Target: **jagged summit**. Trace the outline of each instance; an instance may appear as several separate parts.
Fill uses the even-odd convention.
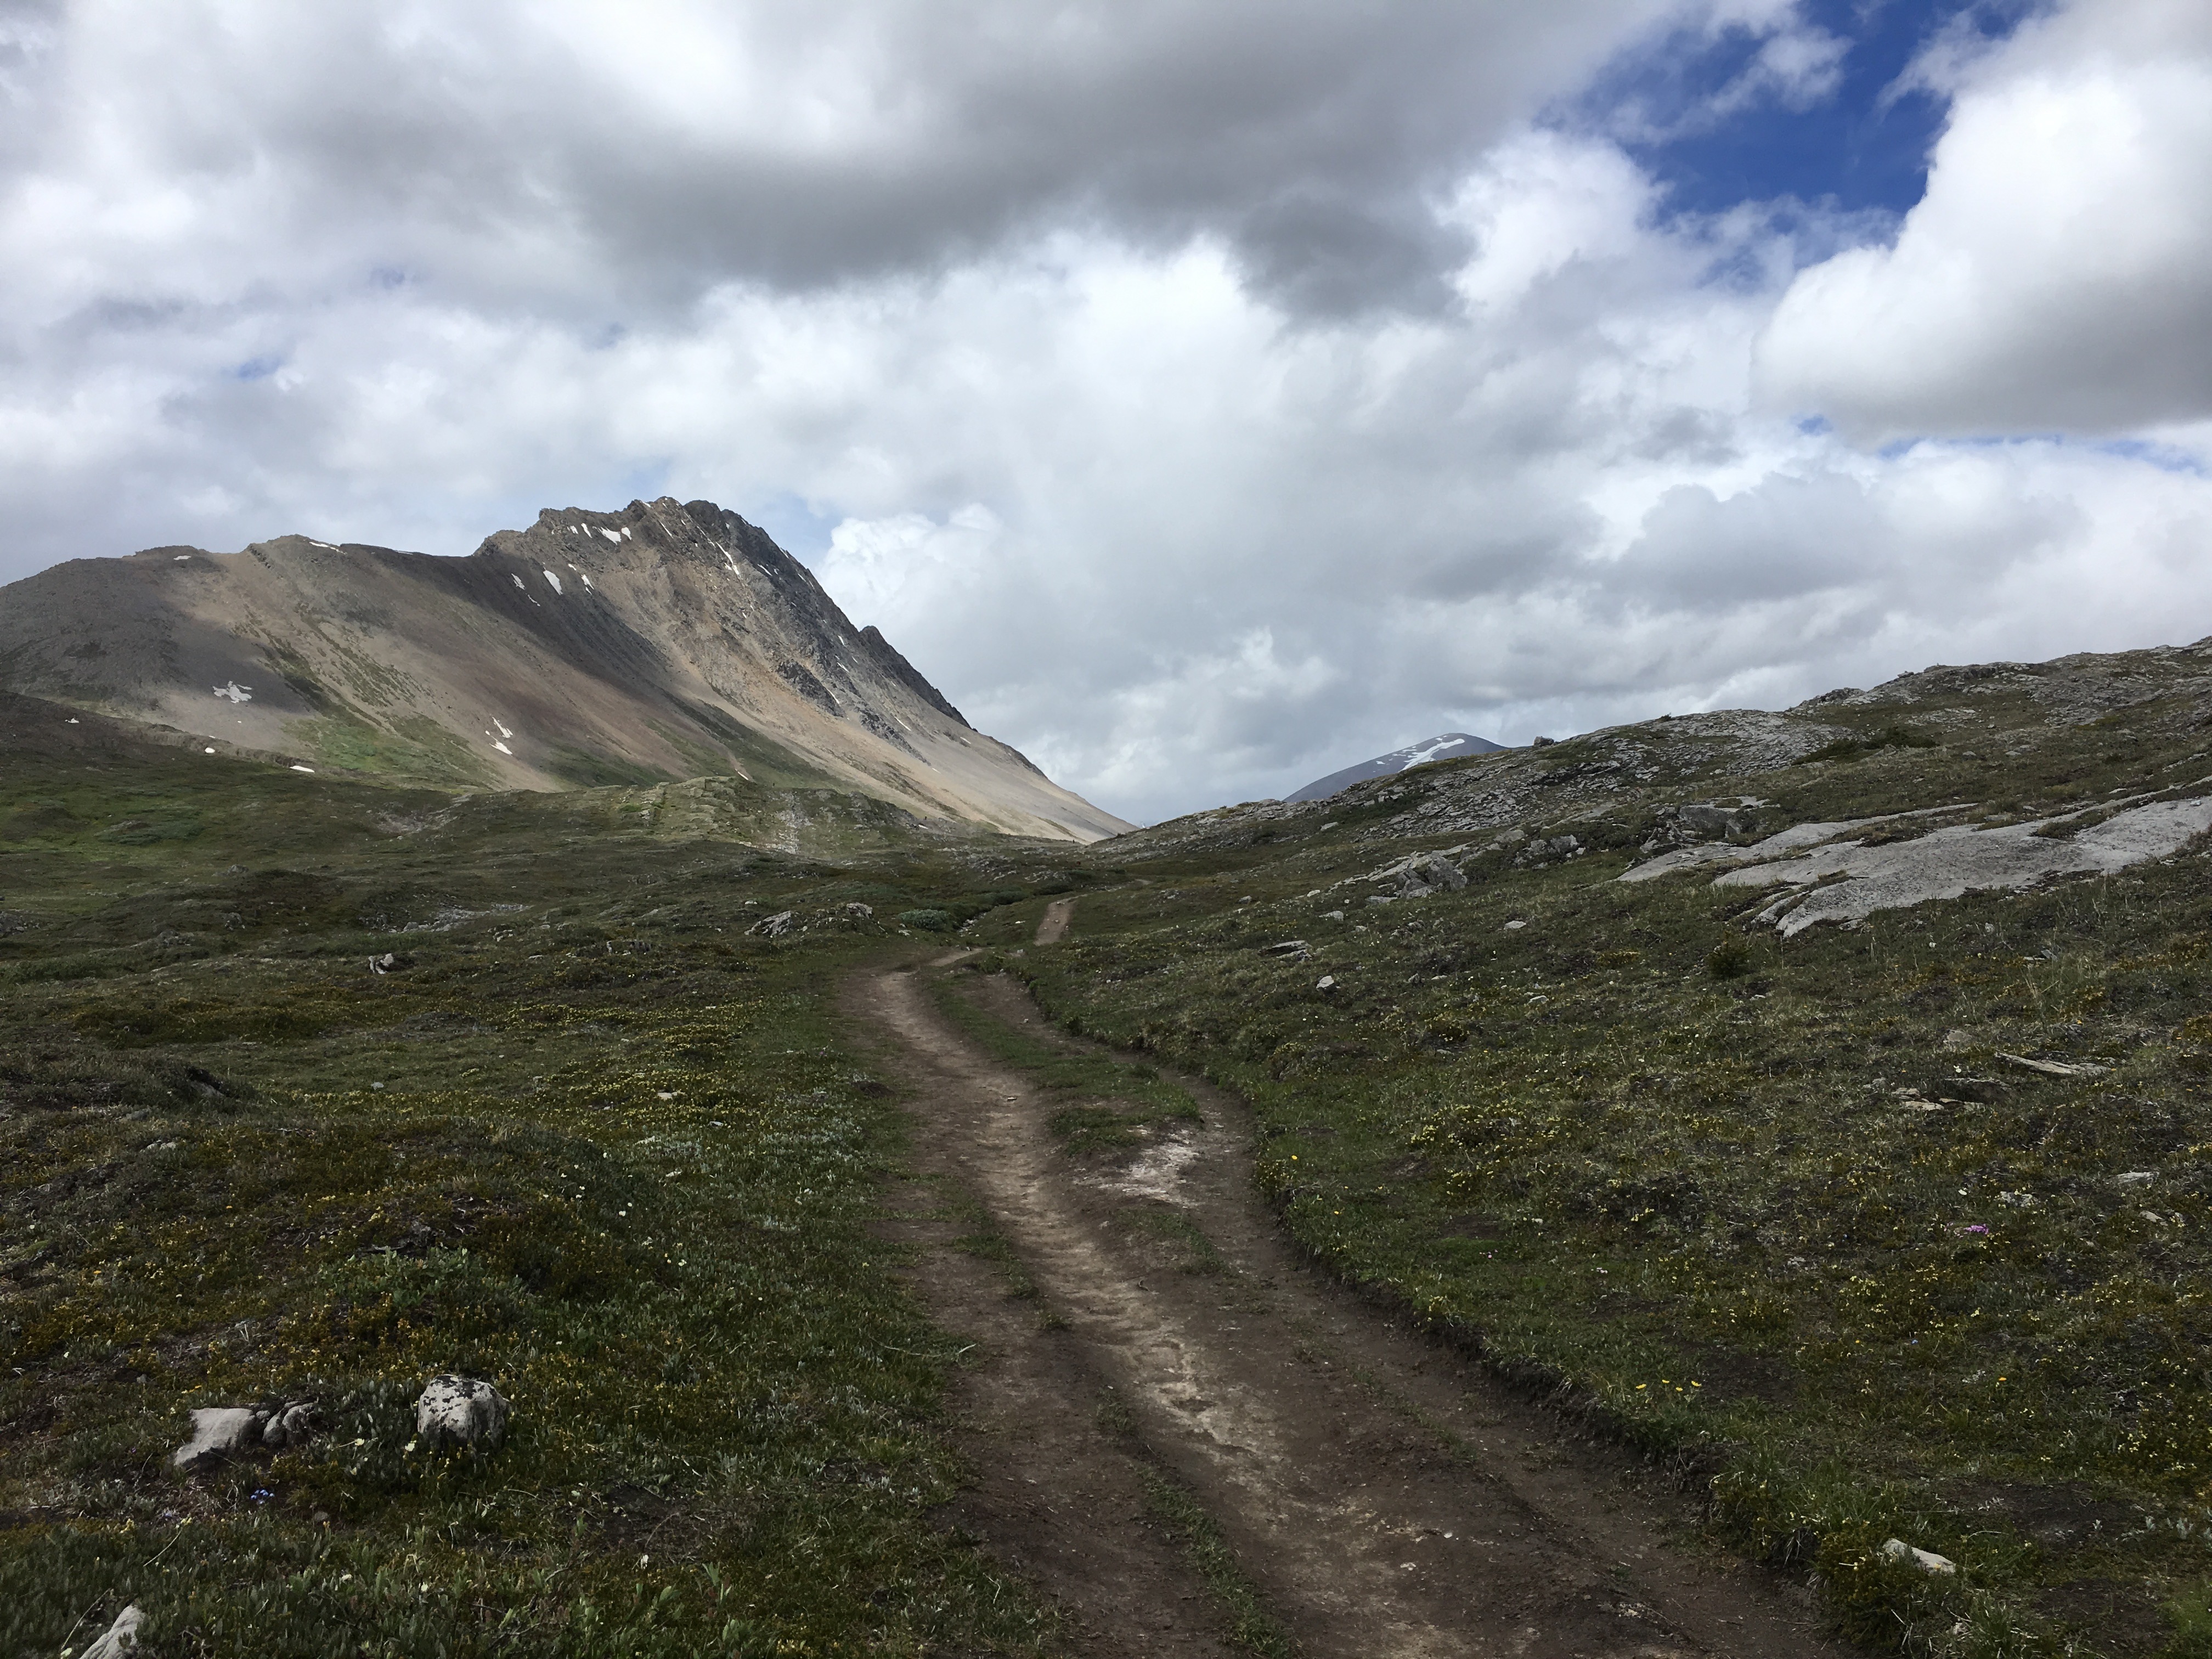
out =
[[[963,821],[1012,833],[1088,840],[1129,827],[1055,785],[1011,747],[978,732],[875,628],[856,629],[806,568],[758,527],[714,503],[659,498],[611,513],[547,508],[527,530],[496,532],[462,559],[285,536],[224,556],[180,545],[62,564],[0,590],[0,687],[188,734],[221,749],[270,754],[304,765],[483,787],[552,788],[735,773],[773,786],[857,788],[928,818]]]

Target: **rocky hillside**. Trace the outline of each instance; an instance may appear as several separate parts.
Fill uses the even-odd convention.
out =
[[[1063,942],[1042,945],[1012,910],[977,918],[967,936],[1033,985],[1052,1021],[1204,1075],[1250,1103],[1259,1186],[1300,1248],[1371,1299],[1679,1475],[1714,1540],[1792,1577],[1838,1632],[1869,1650],[1968,1659],[2212,1654],[2212,643],[1922,672],[1779,710],[1667,718],[1370,781],[1319,803],[1253,803],[1162,824],[1085,852],[1121,881],[1084,895]]]
[[[465,787],[547,789],[733,775],[778,787],[825,787],[872,795],[929,820],[959,822],[1017,835],[1088,842],[1128,826],[1050,781],[1017,750],[977,731],[873,628],[854,628],[806,569],[755,526],[711,502],[661,499],[610,513],[546,509],[528,530],[494,533],[471,556],[453,559],[287,536],[226,555],[180,546],[62,564],[0,590],[0,688],[171,732],[214,751],[278,758],[300,767]]]
[[[1629,873],[1631,881],[1706,865],[1741,885],[1753,878],[1729,872],[1810,850],[1855,827],[1875,833],[1875,817],[1910,814],[1913,840],[1925,836],[1971,889],[2089,870],[2093,849],[2154,819],[2181,835],[2198,807],[2126,816],[2212,786],[2212,738],[2194,740],[2212,725],[2212,638],[2191,645],[2020,663],[1934,666],[1868,690],[1841,688],[1784,711],[1729,710],[1674,716],[1372,778],[1321,799],[1249,802],[1172,820],[1117,840],[1121,858],[1289,842],[1322,830],[1340,830],[1334,843],[1392,845],[1407,839],[1527,833],[1532,826],[1577,825],[1580,847],[1632,845],[1651,862]],[[1786,780],[1795,793],[1811,785],[1822,803],[1821,822],[1809,824],[1764,797]],[[1966,867],[1997,842],[1961,839],[2003,830],[2006,844],[2030,837],[2039,845]],[[2147,775],[2122,761],[2147,744],[2160,749],[2165,769]],[[1823,884],[1852,873],[1832,860],[1805,864]],[[1899,825],[1874,846],[1905,840]]]

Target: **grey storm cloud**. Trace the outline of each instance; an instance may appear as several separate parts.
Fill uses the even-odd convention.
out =
[[[735,278],[796,289],[941,265],[1050,224],[1093,222],[1157,246],[1211,232],[1235,246],[1252,281],[1295,305],[1335,311],[1443,295],[1439,277],[1463,251],[1425,207],[1489,142],[1665,12],[1650,0],[1562,0],[1548,6],[1394,0],[1355,8],[1314,0],[1076,0],[1047,8],[1000,0],[772,0],[717,9],[646,2],[628,7],[521,4],[110,9],[19,6],[9,29],[10,154],[64,173],[92,141],[205,203],[203,253],[234,246],[376,258],[486,303],[684,303],[704,286]],[[137,272],[141,292],[193,291],[197,262]],[[222,223],[228,207],[253,210],[251,223]]]
[[[1742,606],[1863,584],[1881,577],[1896,545],[1863,487],[1844,476],[1771,478],[1761,488],[1722,498],[1705,485],[1680,485],[1668,491],[1646,516],[1639,539],[1626,557],[1607,571],[1603,591],[1618,602],[1709,614],[1727,612]]]

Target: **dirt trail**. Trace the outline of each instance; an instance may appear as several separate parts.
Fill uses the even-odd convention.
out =
[[[1034,943],[1042,945],[1058,942],[1066,937],[1071,924],[1076,900],[1071,896],[1054,900],[1049,903],[1039,921]]]
[[[1626,1486],[1620,1459],[1300,1266],[1251,1192],[1249,1130],[1237,1103],[1197,1085],[1205,1124],[1164,1137],[1117,1165],[1073,1160],[1052,1139],[1043,1095],[947,1024],[915,969],[878,969],[851,983],[848,1008],[887,1036],[887,1059],[915,1089],[922,1172],[974,1195],[1035,1283],[1046,1317],[1009,1298],[973,1258],[925,1250],[917,1275],[941,1318],[989,1353],[954,1402],[960,1430],[981,1479],[956,1519],[1060,1600],[1089,1654],[1221,1653],[1224,1620],[1167,1535],[1146,1520],[1146,1470],[1167,1469],[1206,1510],[1304,1659],[1491,1654],[1609,1659],[1688,1654],[1803,1659],[1843,1652],[1819,1638],[1808,1602],[1759,1573],[1701,1559],[1668,1534],[1682,1515]],[[1014,986],[994,979],[969,991],[1003,1019],[1045,1035],[1045,1021]],[[1220,1259],[1211,1271],[1193,1272],[1192,1226]]]

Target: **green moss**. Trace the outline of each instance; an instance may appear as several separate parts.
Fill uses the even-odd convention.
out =
[[[0,1512],[43,1520],[0,1529],[0,1649],[52,1653],[132,1599],[164,1650],[379,1654],[1037,1651],[1052,1639],[1050,1616],[931,1517],[963,1478],[935,1422],[956,1345],[926,1322],[871,1233],[878,1176],[898,1158],[899,1110],[844,1043],[828,993],[868,933],[827,928],[799,950],[747,938],[762,906],[842,915],[842,883],[747,848],[603,834],[620,801],[594,794],[471,805],[213,761],[225,775],[0,780],[0,803],[39,788],[88,824],[115,822],[125,796],[190,805],[209,824],[198,841],[40,854],[12,871],[0,1026],[0,1273],[7,1275],[0,1416],[19,1425],[0,1477]],[[194,1406],[313,1398],[317,1437],[189,1479],[166,1469]],[[415,1393],[443,1370],[489,1377],[515,1403],[514,1433],[489,1455],[432,1455],[410,1443]],[[963,882],[939,863],[871,883],[897,903]],[[296,836],[313,861],[267,856]]]

